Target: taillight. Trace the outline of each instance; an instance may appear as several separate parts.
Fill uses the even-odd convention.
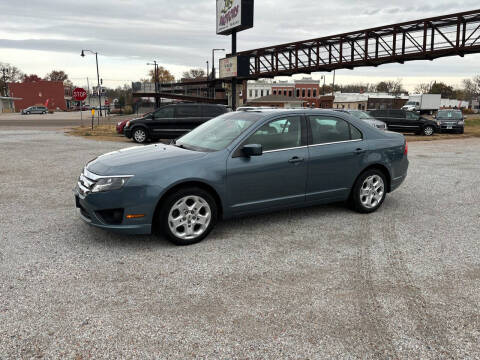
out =
[[[404,155],[408,155],[408,143],[406,140],[405,143]]]

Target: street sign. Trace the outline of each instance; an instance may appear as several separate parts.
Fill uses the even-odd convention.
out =
[[[73,92],[73,98],[77,101],[84,101],[87,97],[87,93],[85,89],[81,88],[75,88]]]
[[[217,17],[216,21],[217,25],[216,30],[217,34],[222,35],[228,35],[235,31],[242,31],[253,27],[254,9],[254,0],[217,0]]]

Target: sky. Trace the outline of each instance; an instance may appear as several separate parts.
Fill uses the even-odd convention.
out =
[[[211,48],[222,48],[230,50],[230,36],[215,35],[215,0],[104,0],[100,1],[86,0],[77,1],[63,0],[0,0],[0,61],[15,65],[25,73],[38,75],[42,77],[52,70],[64,70],[76,85],[86,86],[88,76],[91,85],[96,82],[95,56],[80,57],[81,49],[90,49],[99,53],[100,74],[106,86],[114,87],[144,78],[152,67],[146,63],[155,60],[173,73],[179,79],[183,71],[193,68],[206,68],[206,61],[211,62]],[[475,9],[479,7],[478,0],[454,1],[433,0],[415,1],[411,0],[393,1],[324,0],[318,1],[256,0],[254,28],[238,33],[238,51],[296,41],[405,21]],[[461,80],[480,74],[480,54],[458,57],[451,57],[435,60],[385,65],[375,68],[361,68],[353,70],[339,70],[336,74],[336,83],[375,83],[380,81],[401,79],[406,89],[412,91],[418,83],[438,80],[456,86],[461,86]],[[326,83],[332,82],[332,74],[326,73]],[[320,78],[323,73],[313,73],[313,78]]]

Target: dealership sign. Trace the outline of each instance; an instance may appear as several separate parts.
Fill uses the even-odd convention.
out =
[[[254,0],[217,0],[217,25],[216,29],[217,34],[228,35],[235,31],[241,31],[253,27],[253,18]]]
[[[225,58],[219,60],[219,66],[220,78],[225,79],[236,77],[245,77],[249,75],[249,56],[234,56]]]

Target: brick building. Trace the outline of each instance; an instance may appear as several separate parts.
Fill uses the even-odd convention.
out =
[[[19,100],[14,100],[15,108],[16,111],[20,111],[28,107],[36,105],[43,105],[52,110],[62,109],[63,110],[67,110],[67,105],[65,99],[65,92],[63,83],[60,81],[47,81],[41,80],[41,81],[18,83],[12,83],[8,84],[9,88],[10,96],[17,98],[22,98]]]
[[[295,85],[294,83],[290,83],[286,81],[281,81],[279,82],[275,82],[272,86],[272,94],[277,96],[290,97],[295,97]]]
[[[295,86],[295,97],[304,100],[307,107],[313,107],[317,108],[320,106],[319,101],[320,88],[319,84],[320,84],[319,80],[314,80],[310,78],[304,78],[300,80],[295,80],[294,84]]]

